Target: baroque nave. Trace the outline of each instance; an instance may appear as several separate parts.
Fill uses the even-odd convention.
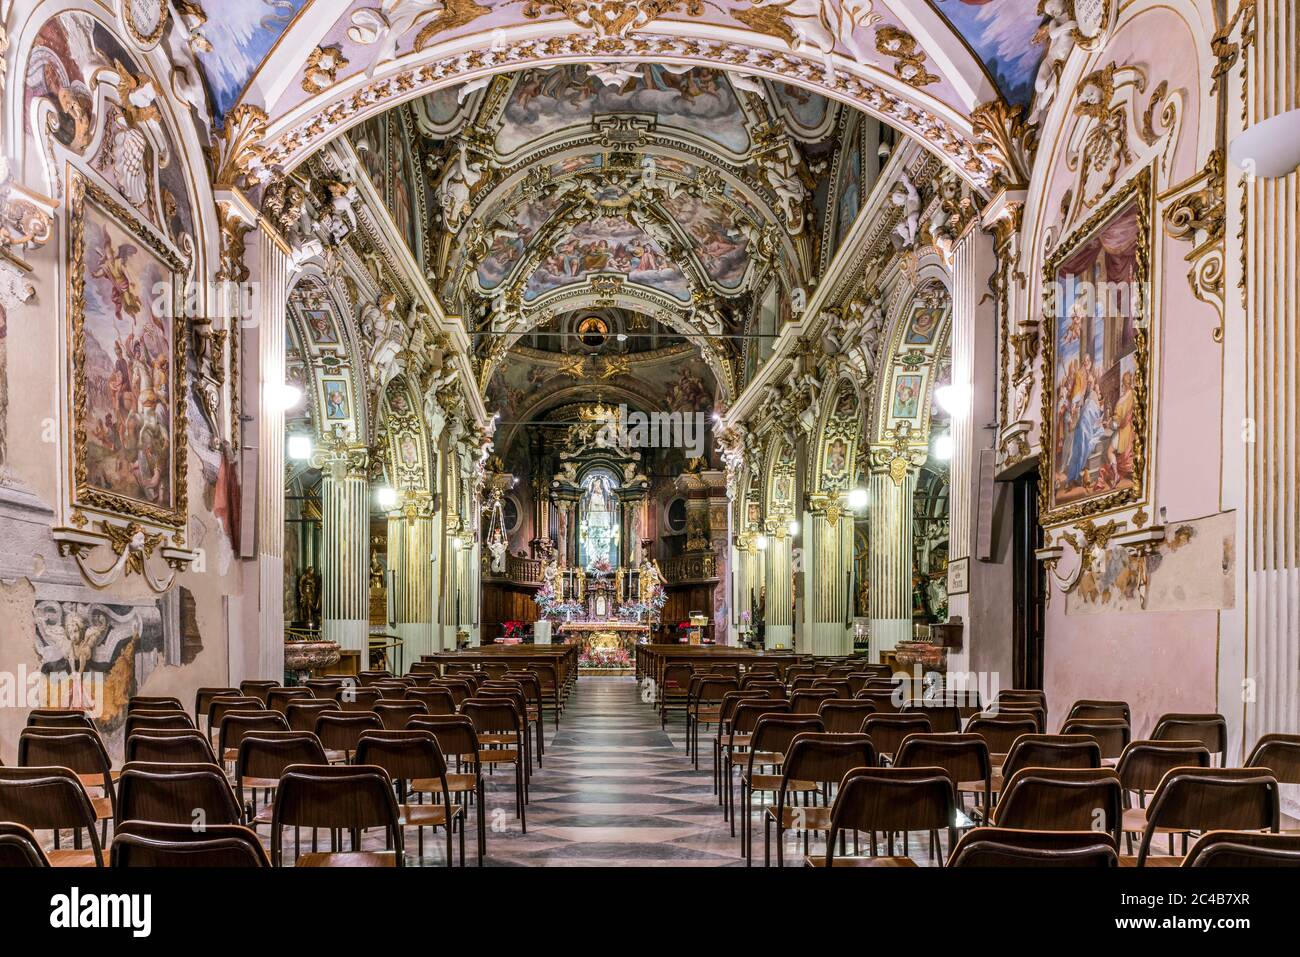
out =
[[[526,0],[78,0],[1,0],[0,117],[0,865],[47,867],[776,867],[1184,869],[1300,865],[1300,369],[1297,255],[1300,32],[1290,0]]]

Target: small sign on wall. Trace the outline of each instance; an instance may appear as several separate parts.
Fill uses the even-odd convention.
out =
[[[963,557],[950,560],[947,566],[947,592],[949,596],[969,593],[969,557]]]

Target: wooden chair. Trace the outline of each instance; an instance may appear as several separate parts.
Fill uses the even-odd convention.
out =
[[[936,733],[955,733],[961,730],[962,720],[958,706],[954,701],[942,700],[910,699],[901,707],[901,714],[921,714],[927,716],[930,720],[932,730]]]
[[[746,766],[740,777],[742,816],[742,854],[748,867],[752,862],[752,820],[754,795],[769,792],[775,794],[780,789],[803,792],[815,790],[816,786],[808,782],[798,781],[785,781],[778,769],[784,764],[785,754],[796,735],[805,732],[824,732],[821,718],[815,714],[768,714],[759,715],[750,738],[750,746],[746,756]]]
[[[950,848],[956,844],[956,805],[951,779],[941,768],[861,767],[849,771],[842,780],[834,803],[824,857],[810,856],[804,860],[808,866],[916,866],[906,853],[901,857],[893,856],[895,832],[928,831],[933,845],[939,831],[948,830]],[[847,830],[872,832],[871,855],[867,857],[836,857],[836,848],[841,832]],[[889,856],[882,859],[876,856],[875,832],[886,833]]]
[[[812,686],[814,690],[823,689],[833,690],[836,698],[848,700],[853,698],[853,693],[850,683],[846,678],[838,677],[823,677],[817,679]]]
[[[950,776],[960,810],[963,793],[974,793],[979,806],[986,809],[991,807],[992,773],[990,754],[987,743],[980,735],[965,733],[922,733],[908,735],[897,749],[892,762],[895,767],[940,767]]]
[[[446,835],[446,866],[452,867],[453,834],[459,821],[460,866],[464,867],[464,808],[452,802],[448,784],[448,771],[446,761],[434,734],[426,729],[374,731],[363,733],[358,743],[357,754],[358,764],[383,768],[397,785],[401,827],[417,827],[417,855],[423,856],[423,827],[443,828]],[[441,803],[430,804],[406,802],[408,784],[421,781],[426,793],[430,792],[441,798]]]
[[[1219,766],[1223,766],[1227,748],[1227,731],[1226,720],[1219,714],[1181,713],[1168,713],[1158,718],[1150,737],[1154,740],[1199,741],[1204,744],[1211,754],[1219,756]]]
[[[20,824],[32,831],[50,830],[54,832],[54,849],[45,854],[50,864],[56,867],[102,867],[104,863],[100,839],[96,826],[98,822],[96,810],[76,774],[65,767],[24,767],[10,768],[0,766],[0,821]],[[74,849],[59,849],[59,831],[73,829]],[[81,830],[86,829],[90,846],[89,850],[81,850]]]
[[[1118,866],[1118,854],[1111,834],[1092,831],[1052,831],[1016,829],[997,827],[978,827],[969,831],[961,837],[948,860],[948,867],[1081,867],[1110,868]]]
[[[202,763],[220,766],[210,742],[202,732],[195,730],[164,730],[138,729],[126,738],[124,752],[126,762],[167,763],[187,764]]]
[[[420,715],[428,714],[428,710],[423,701],[403,699],[399,700],[387,699],[380,699],[375,703],[373,710],[380,718],[384,728],[391,731],[401,731],[406,729],[410,718]]]
[[[1100,747],[1094,738],[1084,735],[1066,735],[1024,734],[1017,739],[1003,761],[999,772],[995,774],[994,791],[1001,791],[1000,781],[1008,780],[1021,770],[1028,768],[1077,769],[1093,769],[1102,767]]]
[[[718,707],[718,715],[712,749],[712,768],[714,791],[720,806],[724,803],[722,788],[722,755],[724,748],[724,738],[728,737],[737,706],[744,701],[766,700],[767,696],[762,691],[748,690],[732,690],[724,693]]]
[[[248,828],[235,824],[211,824],[197,832],[190,825],[137,821],[126,821],[116,828],[110,851],[110,866],[115,868],[134,867],[159,868],[192,867],[270,867],[267,855],[256,835]]]
[[[716,676],[710,675],[696,676],[696,680],[688,688],[688,700],[686,712],[687,730],[686,747],[695,769],[699,770],[699,729],[701,724],[716,724],[719,720],[721,700],[727,692],[739,690],[739,677],[727,675]]]
[[[431,680],[429,689],[443,689],[452,695],[454,705],[458,709],[465,700],[473,696],[473,687],[471,683],[462,679],[449,678]]]
[[[373,712],[353,712],[335,711],[323,713],[317,716],[314,732],[327,754],[327,758],[331,761],[341,760],[345,764],[351,761],[361,734],[367,731],[383,730],[382,720]]]
[[[0,869],[17,868],[49,868],[51,864],[34,833],[22,823],[0,821]]]
[[[790,693],[791,713],[813,715],[818,714],[822,703],[828,701],[836,699],[838,695],[834,689],[824,688],[801,688]]]
[[[1007,755],[1011,750],[1016,740],[1024,734],[1037,734],[1037,724],[1033,717],[1028,715],[999,712],[980,712],[970,717],[965,724],[965,733],[977,734],[983,738],[988,746],[991,755]]]
[[[1001,710],[1001,706],[1005,704],[1029,704],[1047,710],[1047,702],[1045,692],[1039,689],[1004,689],[999,691],[995,699],[995,710]]]
[[[472,798],[476,807],[477,859],[478,866],[483,866],[486,843],[486,798],[477,732],[471,719],[462,715],[437,715],[433,716],[418,716],[410,720],[410,729],[430,731],[434,736],[445,758],[455,757],[457,770],[447,774],[447,790],[464,805]],[[410,791],[418,796],[441,789],[441,782],[430,779],[418,779],[410,782]],[[471,769],[467,774],[463,769],[467,766]]]
[[[753,733],[759,718],[767,714],[789,714],[791,708],[790,703],[783,698],[749,698],[736,703],[729,720],[725,741],[720,744],[721,775],[720,788],[725,784],[724,819],[731,822],[731,836],[735,836],[733,769],[746,759]]]
[[[297,856],[295,863],[297,867],[364,866],[404,866],[403,835],[398,807],[389,775],[382,768],[362,765],[295,765],[286,769],[280,780],[272,815],[271,860],[275,866],[284,866],[282,839],[285,826],[327,829],[331,832],[331,851],[319,853],[314,829],[311,852]],[[385,828],[390,849],[382,852],[365,852],[360,849],[360,832],[373,827]],[[343,852],[341,834],[344,829],[352,832],[351,852]]]
[[[821,702],[817,713],[822,719],[826,733],[860,734],[863,721],[870,715],[875,713],[874,704],[868,700],[845,699],[828,699]]]
[[[1067,720],[1080,719],[1107,718],[1121,718],[1131,726],[1131,712],[1129,704],[1123,701],[1115,700],[1079,699],[1071,707],[1067,715]]]
[[[235,711],[260,712],[265,710],[264,702],[257,697],[238,695],[221,695],[211,697],[208,702],[207,719],[205,728],[209,736],[219,735],[221,722],[228,713]]]
[[[808,854],[808,838],[812,831],[829,832],[831,813],[828,799],[819,807],[815,805],[817,790],[807,790],[807,783],[822,785],[823,799],[827,797],[830,785],[837,785],[852,768],[875,765],[875,752],[867,735],[835,732],[802,732],[793,737],[786,754],[775,804],[764,806],[764,867],[770,866],[772,824],[776,825],[777,867],[784,866],[784,840],[786,831],[792,829],[803,831],[804,853]],[[787,805],[787,795],[803,793],[813,800],[803,806]]]
[[[480,765],[491,768],[498,764],[513,764],[515,771],[516,797],[516,817],[521,821],[521,833],[526,834],[526,772],[528,731],[515,704],[508,699],[498,698],[470,698],[461,706],[461,713],[472,721],[478,736]]]
[[[333,701],[338,691],[347,685],[348,681],[342,677],[326,678],[314,678],[304,681],[302,686],[309,690],[315,697]]]
[[[359,685],[365,687],[394,677],[391,671],[385,670],[362,670],[357,677],[357,681]]]
[[[1123,815],[1123,796],[1119,775],[1110,768],[1067,768],[1027,767],[1019,770],[1007,780],[993,813],[993,822],[999,827],[1029,830],[1080,831],[1090,830],[1111,833],[1118,847]]]
[[[1218,867],[1241,868],[1277,867],[1300,867],[1300,835],[1263,833],[1246,831],[1215,830],[1203,834],[1194,844],[1182,862],[1183,867]]]
[[[139,710],[127,714],[125,721],[124,736],[128,737],[137,731],[146,729],[155,730],[190,730],[195,729],[194,723],[186,712],[180,710],[159,712]]]
[[[563,710],[562,689],[556,666],[548,663],[530,663],[527,668],[536,674],[539,682],[541,700],[544,707],[549,705],[552,713],[555,728],[558,729],[560,716]]]
[[[451,691],[447,688],[435,687],[428,688],[419,688],[409,691],[407,700],[424,704],[426,714],[439,716],[456,715],[456,704]]]
[[[1031,716],[1035,722],[1039,734],[1046,733],[1046,708],[1036,702],[1015,700],[999,700],[995,707],[997,712],[1001,714],[1022,714]]]
[[[334,699],[339,710],[347,712],[372,712],[374,703],[382,698],[382,692],[372,687],[346,685],[336,692]]]
[[[516,683],[503,680],[483,682],[475,697],[479,699],[495,698],[509,701],[517,711],[523,732],[523,739],[525,799],[527,801],[527,789],[531,780],[532,758],[534,753],[533,738],[529,732],[530,726],[535,728],[538,738],[537,751],[541,749],[542,726],[535,713],[528,708],[527,701],[522,690]]]
[[[30,711],[27,718],[26,727],[65,728],[77,728],[95,731],[95,726],[92,720],[84,711],[77,709],[38,708]]]
[[[241,738],[235,763],[234,787],[241,805],[248,808],[248,824],[255,829],[260,824],[270,824],[273,816],[273,795],[285,770],[295,765],[324,765],[328,763],[326,753],[319,739],[312,732],[292,731],[253,732]],[[263,791],[264,799],[262,807],[258,809],[257,790]]]
[[[1300,734],[1266,734],[1259,739],[1243,766],[1251,768],[1268,768],[1279,784],[1300,784]]]
[[[290,731],[289,725],[284,715],[277,711],[262,710],[260,711],[236,711],[227,713],[220,725],[217,752],[223,762],[234,762],[237,757],[239,743],[246,734],[261,732]]]
[[[284,711],[290,730],[315,733],[316,719],[323,713],[339,711],[337,703],[331,699],[312,698],[295,700],[288,703]]]
[[[288,704],[294,701],[309,701],[314,699],[314,695],[310,689],[303,687],[277,687],[269,690],[266,699],[266,706],[269,710],[273,710],[284,713]]]
[[[218,697],[240,697],[239,689],[230,687],[199,687],[196,692],[194,713],[193,715],[196,726],[208,716],[212,699]]]
[[[259,680],[249,679],[240,682],[239,688],[241,695],[258,698],[265,707],[270,690],[279,686],[279,682],[272,680]]]
[[[185,713],[184,707],[178,698],[170,696],[131,696],[128,700],[127,711],[128,715],[137,710],[152,711],[173,711]]]
[[[907,736],[911,734],[929,733],[933,731],[928,715],[913,712],[907,714],[899,713],[887,714],[876,713],[866,716],[860,730],[871,738],[879,761],[883,763],[890,759]]]
[[[1136,861],[1138,867],[1147,866],[1151,841],[1158,829],[1186,832],[1193,830],[1267,830],[1275,834],[1279,831],[1280,808],[1279,788],[1276,779],[1264,769],[1180,767],[1167,772],[1152,798]],[[1177,858],[1159,859],[1177,863]]]
[[[1114,717],[1107,718],[1097,717],[1078,717],[1065,720],[1059,732],[1063,735],[1088,735],[1098,742],[1102,759],[1118,759],[1130,742],[1131,732],[1129,723],[1122,718]]]
[[[892,692],[865,688],[856,694],[854,700],[869,701],[877,714],[896,714],[901,713],[902,700]]]
[[[83,788],[100,789],[101,797],[89,799],[96,818],[101,826],[100,843],[106,842],[108,822],[116,817],[116,794],[111,760],[98,733],[80,728],[53,728],[27,727],[20,733],[18,745],[18,765],[22,768],[63,768],[75,774]]]
[[[243,824],[243,811],[223,772],[213,764],[161,764],[130,762],[123,766],[118,786],[117,816],[115,820],[115,833],[128,821],[142,821],[186,825],[199,829],[212,825]]]
[[[1156,790],[1168,772],[1179,767],[1211,767],[1211,758],[1208,749],[1198,741],[1133,741],[1122,753],[1115,767],[1124,790],[1125,804],[1123,829],[1126,836],[1129,855],[1133,852],[1133,835],[1144,833],[1147,823],[1147,795]],[[1169,831],[1169,854],[1174,854],[1174,831]],[[1132,806],[1134,794],[1137,799],[1137,807]]]

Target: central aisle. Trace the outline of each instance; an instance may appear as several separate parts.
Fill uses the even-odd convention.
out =
[[[522,835],[514,815],[512,777],[498,773],[489,778],[489,828],[494,820],[503,831],[488,830],[487,865],[626,865],[713,866],[741,864],[738,839],[731,837],[713,792],[708,737],[701,740],[701,769],[695,772],[687,758],[681,717],[670,726],[671,735],[661,730],[656,709],[640,700],[638,685],[633,677],[580,677],[558,729],[548,722],[544,767],[533,775],[527,812],[529,833]]]

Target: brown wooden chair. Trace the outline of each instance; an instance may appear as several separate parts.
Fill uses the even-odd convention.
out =
[[[211,697],[208,702],[207,719],[205,728],[210,737],[215,735],[219,736],[221,722],[227,714],[234,711],[257,712],[265,710],[264,702],[257,697],[240,695],[220,695]]]
[[[140,710],[128,713],[125,720],[124,737],[128,737],[140,730],[191,730],[196,728],[188,713],[179,710],[159,712]]]
[[[138,710],[151,711],[174,711],[185,713],[184,707],[178,698],[170,696],[131,696],[128,700],[127,710],[128,714]]]
[[[464,808],[452,802],[448,784],[448,771],[445,758],[433,733],[424,729],[374,731],[363,733],[357,747],[357,764],[381,767],[397,785],[401,827],[417,827],[417,855],[423,857],[423,827],[443,828],[446,836],[446,866],[451,867],[453,863],[453,836],[459,823],[460,866],[464,867]],[[406,801],[408,784],[418,780],[442,802],[432,804],[411,804]]]
[[[890,691],[876,690],[865,688],[855,694],[855,700],[867,701],[871,703],[878,714],[896,714],[901,713],[902,699]]]
[[[323,699],[334,700],[337,692],[348,684],[348,680],[341,677],[310,678],[303,682],[302,686],[308,689],[315,697]]]
[[[273,710],[284,713],[288,704],[294,701],[307,701],[314,700],[314,696],[311,690],[304,687],[298,686],[296,687],[276,687],[269,690],[266,699],[266,706],[269,710]]]
[[[391,671],[385,670],[362,670],[357,677],[357,681],[359,685],[365,687],[394,677]]]
[[[1188,832],[1194,830],[1267,830],[1276,834],[1279,830],[1280,808],[1279,786],[1275,778],[1264,769],[1180,767],[1170,770],[1157,788],[1147,812],[1147,819],[1136,861],[1138,867],[1148,866],[1151,841],[1157,830]],[[1177,858],[1160,859],[1177,863]]]
[[[818,714],[822,703],[826,701],[835,700],[838,696],[836,690],[828,688],[801,688],[790,693],[791,713],[813,715]]]
[[[1219,755],[1219,766],[1223,765],[1226,756],[1227,744],[1227,731],[1226,720],[1219,714],[1185,713],[1168,713],[1158,718],[1150,736],[1151,740],[1201,741],[1211,753]]]
[[[1092,737],[1085,735],[1066,735],[1024,734],[1017,739],[1003,761],[1000,772],[995,774],[994,791],[1001,791],[1000,781],[1010,780],[1018,771],[1029,768],[1080,769],[1093,769],[1102,767],[1100,746]]]
[[[339,709],[346,712],[372,712],[374,703],[382,698],[382,692],[372,687],[346,685],[335,693],[334,699]]]
[[[259,711],[233,711],[226,714],[220,725],[217,752],[223,762],[234,762],[237,758],[239,743],[246,734],[261,732],[290,731],[289,725],[284,715],[277,711],[261,710]]]
[[[1071,768],[1027,767],[1019,770],[1007,780],[993,813],[993,823],[1000,827],[1027,830],[1090,831],[1111,833],[1118,847],[1123,815],[1123,796],[1119,775],[1111,768]]]
[[[759,716],[750,737],[745,769],[740,776],[740,786],[742,814],[742,854],[748,867],[752,862],[752,820],[754,795],[769,792],[774,794],[781,789],[797,792],[816,791],[816,784],[795,780],[785,781],[778,769],[783,765],[786,752],[796,735],[805,732],[824,732],[821,719],[817,714],[779,714],[767,713]]]
[[[324,749],[330,761],[350,762],[361,734],[367,731],[382,730],[383,726],[381,719],[373,712],[336,711],[323,713],[317,716],[314,732]]]
[[[331,699],[313,698],[294,700],[287,704],[284,711],[290,730],[315,733],[316,720],[320,714],[338,711],[338,704]]]
[[[526,726],[531,727],[535,734],[535,740],[530,737],[529,746],[531,754],[536,756],[538,767],[542,767],[545,751],[544,732],[539,687],[534,676],[526,674],[521,677],[512,672],[506,672],[499,678],[486,680],[479,686],[478,697],[502,695],[513,699],[524,717]]]
[[[898,747],[892,762],[895,767],[940,767],[950,776],[960,811],[963,793],[974,793],[979,806],[986,809],[991,806],[992,770],[989,748],[984,738],[977,734],[965,733],[922,733],[908,735]]]
[[[1129,854],[1133,853],[1133,835],[1144,833],[1147,823],[1147,795],[1156,790],[1168,772],[1179,767],[1211,767],[1211,758],[1208,749],[1198,741],[1133,741],[1122,753],[1116,765],[1116,770],[1124,790],[1125,804],[1123,831],[1125,832]],[[1174,836],[1178,831],[1168,831],[1169,853],[1174,855]],[[1137,799],[1137,807],[1132,807],[1134,795]]]
[[[52,866],[35,834],[23,824],[0,821],[0,869],[33,867],[31,868],[46,868]]]
[[[248,824],[255,829],[260,824],[270,824],[273,816],[273,795],[285,770],[294,765],[323,765],[328,763],[326,753],[320,741],[313,732],[291,730],[252,732],[242,737],[239,744],[234,773],[235,790],[241,805],[248,809]],[[258,808],[257,793],[260,789],[264,796],[262,808]]]
[[[721,775],[720,787],[725,785],[725,799],[721,802],[724,810],[724,820],[731,821],[731,836],[735,837],[734,796],[734,769],[746,761],[753,731],[760,717],[766,714],[789,714],[791,707],[788,701],[781,697],[765,698],[746,698],[737,702],[729,718],[726,736],[720,745]]]
[[[432,689],[443,689],[452,695],[454,703],[457,709],[466,699],[473,696],[473,684],[461,678],[432,679],[428,687]]]
[[[1047,701],[1045,692],[1039,689],[1004,689],[999,691],[995,699],[995,710],[1000,710],[1003,704],[1030,704],[1042,708],[1045,712],[1047,709]]]
[[[1004,714],[1029,715],[1034,719],[1039,733],[1046,733],[1047,726],[1046,721],[1046,708],[1036,702],[1017,700],[999,700],[995,706],[996,713]]]
[[[848,700],[853,698],[854,693],[846,677],[819,677],[812,686],[814,690],[827,689],[834,691],[836,698]]]
[[[879,761],[883,763],[890,759],[907,736],[911,734],[924,733],[931,733],[933,729],[927,714],[914,713],[877,713],[868,715],[864,720],[860,730],[871,738]]]
[[[115,833],[126,820],[188,825],[200,830],[210,825],[242,824],[244,818],[242,809],[223,772],[213,764],[162,764],[131,762],[123,766],[118,786],[117,816],[115,820]]]
[[[1118,866],[1118,854],[1111,834],[1092,831],[1062,831],[1028,830],[997,827],[979,827],[964,833],[948,859],[948,867],[1051,867],[1083,867],[1110,868]]]
[[[801,674],[793,678],[789,683],[789,689],[792,694],[796,692],[811,690],[824,676],[815,672],[805,674]]]
[[[792,829],[802,832],[804,840],[804,854],[808,853],[809,834],[814,831],[829,832],[831,815],[829,788],[838,784],[851,769],[875,765],[875,752],[867,735],[838,732],[802,732],[793,737],[786,754],[775,804],[764,806],[764,867],[770,866],[772,824],[776,825],[777,867],[784,866],[784,846],[785,832]],[[802,793],[811,800],[801,806],[787,804],[787,795]],[[807,790],[807,783],[821,786],[823,806],[816,806],[817,789]]]
[[[725,803],[722,788],[722,755],[724,748],[724,740],[728,737],[737,706],[742,702],[754,700],[766,700],[767,696],[760,690],[732,690],[724,693],[718,707],[718,715],[712,749],[712,768],[714,791],[720,806]]]
[[[1117,759],[1132,740],[1130,725],[1123,718],[1077,717],[1066,720],[1059,731],[1063,735],[1088,735],[1098,742],[1102,759]]]
[[[809,856],[804,860],[808,866],[916,866],[905,851],[902,857],[894,857],[894,833],[899,832],[928,831],[933,845],[939,831],[948,830],[950,847],[956,844],[956,805],[951,779],[941,768],[864,767],[851,770],[843,778],[834,802],[824,856]],[[835,857],[840,832],[850,829],[856,832],[866,831],[872,833],[870,857]],[[876,856],[875,832],[887,834],[888,856],[882,859]]]
[[[553,715],[554,726],[558,729],[560,716],[564,708],[563,691],[556,666],[548,663],[529,663],[528,669],[536,674],[539,682],[541,700],[544,707],[549,706]]]
[[[962,720],[958,706],[954,701],[944,700],[912,699],[905,702],[901,709],[902,714],[923,714],[929,718],[934,733],[950,733],[961,732]]]
[[[416,688],[408,692],[407,700],[424,704],[426,714],[438,716],[454,715],[457,713],[455,700],[452,693],[449,689],[441,687]]]
[[[696,675],[688,687],[688,699],[686,713],[686,747],[695,769],[699,770],[699,729],[701,724],[714,725],[718,723],[722,698],[727,692],[739,690],[739,676],[724,674]]]
[[[513,764],[515,771],[516,793],[516,817],[521,821],[521,833],[526,833],[526,774],[528,730],[515,704],[508,699],[491,697],[467,699],[461,707],[461,713],[473,722],[480,745],[478,757],[481,765],[490,768],[498,764]]]
[[[870,715],[875,713],[874,705],[871,701],[852,699],[829,699],[821,702],[818,711],[827,733],[860,734],[863,721]]]
[[[532,761],[533,754],[541,748],[542,727],[535,711],[529,708],[523,691],[517,683],[502,679],[485,681],[480,686],[475,696],[479,699],[494,698],[510,701],[518,712],[523,733],[525,800],[527,800],[529,783],[531,779]],[[532,736],[529,732],[530,727],[534,727],[537,733],[537,748],[534,749]]]
[[[95,725],[87,713],[79,709],[45,708],[36,708],[29,712],[26,723],[26,727],[67,728],[80,728],[95,731]]]
[[[191,764],[196,763],[219,764],[210,742],[202,732],[195,730],[166,730],[138,729],[125,739],[125,761],[131,762]]]
[[[1245,831],[1214,830],[1205,833],[1197,840],[1183,860],[1183,867],[1218,867],[1241,868],[1277,867],[1300,867],[1300,835],[1264,833]]]
[[[211,824],[199,831],[186,824],[170,824],[140,821],[126,821],[116,828],[110,851],[110,866],[115,868],[132,867],[161,868],[192,867],[269,867],[270,863],[260,842],[251,830],[237,824]]]
[[[272,680],[248,679],[240,682],[239,690],[242,695],[258,698],[265,707],[267,700],[267,696],[270,690],[279,686],[279,682]]]
[[[391,780],[383,768],[361,765],[295,765],[286,769],[280,780],[272,815],[271,860],[275,866],[284,866],[282,839],[285,826],[313,828],[312,852],[296,856],[295,867],[353,866],[404,866],[404,850],[401,820]],[[386,829],[390,851],[365,852],[360,849],[360,832],[375,827]],[[328,829],[331,834],[331,851],[319,853],[315,829]],[[341,833],[344,829],[352,833],[351,852],[343,852]]]
[[[414,730],[426,730],[434,735],[445,758],[455,758],[457,771],[447,773],[447,788],[463,807],[472,799],[476,809],[477,851],[477,865],[483,866],[486,843],[486,798],[477,733],[471,718],[461,715],[431,715],[412,718],[409,727]],[[442,782],[430,779],[420,779],[410,782],[411,792],[418,795],[440,791]]]
[[[428,710],[423,701],[403,699],[399,700],[387,699],[381,699],[375,702],[373,710],[380,718],[384,728],[393,731],[401,731],[407,728],[409,719],[416,716],[428,714]]]
[[[106,842],[108,823],[116,817],[116,794],[111,760],[98,733],[80,728],[53,728],[27,727],[20,733],[18,745],[18,766],[25,768],[64,768],[75,774],[83,788],[96,788],[102,796],[90,798],[92,808],[101,826],[100,843]]]
[[[1131,726],[1131,711],[1128,702],[1117,700],[1078,699],[1071,707],[1067,715],[1067,720],[1101,718],[1121,718]]]
[[[194,714],[193,715],[196,726],[208,716],[212,699],[219,697],[241,697],[239,689],[230,687],[201,687],[196,690]]]
[[[690,664],[682,662],[670,662],[664,664],[660,681],[655,690],[661,723],[661,729],[665,729],[672,710],[679,709],[684,713],[689,704],[689,691],[693,670]]]
[[[1279,784],[1300,784],[1300,734],[1266,734],[1260,738],[1244,764],[1245,767],[1269,769]]]
[[[965,733],[977,734],[984,738],[991,755],[1007,755],[1018,738],[1024,734],[1037,734],[1037,724],[1033,717],[1028,715],[999,712],[980,712],[970,717],[965,724]]]
[[[0,766],[0,821],[20,824],[33,831],[50,830],[54,832],[54,848],[45,855],[53,867],[102,867],[104,863],[100,838],[96,826],[98,820],[96,810],[77,776],[72,770],[62,767],[24,767],[10,768]],[[61,849],[59,831],[72,828],[74,849]],[[81,850],[81,830],[86,829],[90,846],[89,850]]]

